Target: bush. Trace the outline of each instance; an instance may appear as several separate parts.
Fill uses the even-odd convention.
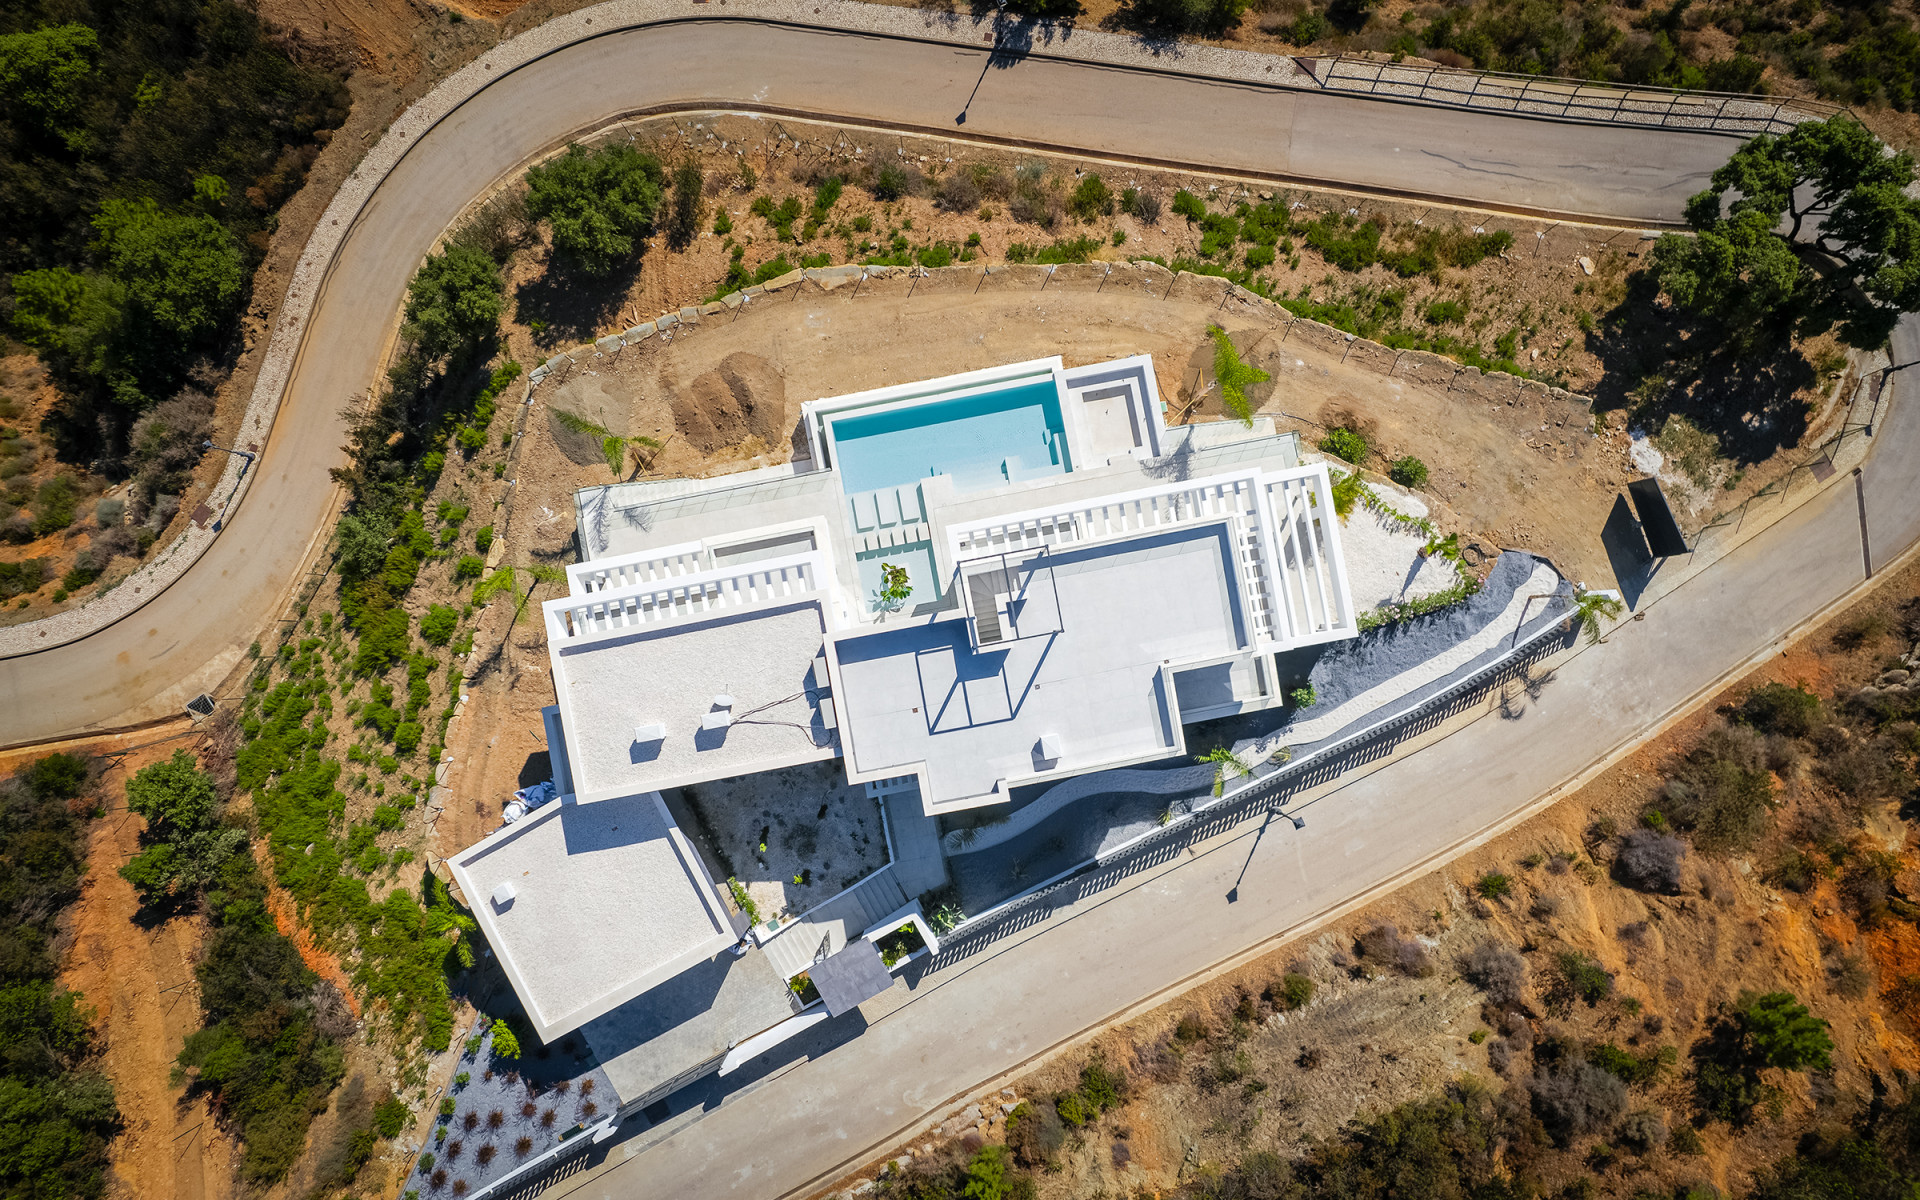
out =
[[[1282,977],[1277,995],[1272,999],[1276,1006],[1288,1011],[1294,1011],[1306,1007],[1311,1001],[1315,988],[1314,980],[1304,974],[1289,972]]]
[[[456,579],[477,579],[484,569],[485,563],[483,559],[475,555],[464,555],[457,562],[454,574]]]
[[[876,200],[891,202],[919,192],[922,180],[916,169],[898,163],[886,163],[876,172],[869,190]]]
[[[1500,1008],[1507,1008],[1522,1004],[1528,981],[1528,966],[1523,956],[1511,946],[1497,941],[1485,941],[1476,946],[1462,961],[1462,973],[1468,980],[1487,994],[1489,1002]]]
[[[435,646],[446,646],[450,640],[458,622],[458,614],[452,607],[434,603],[420,622],[420,636],[428,643]]]
[[[506,1021],[495,1021],[492,1027],[492,1037],[491,1054],[495,1059],[516,1060],[521,1056],[521,1048],[517,1036]]]
[[[552,230],[554,248],[590,275],[605,275],[633,254],[635,241],[650,230],[660,203],[664,172],[658,160],[624,143],[614,143],[589,152],[575,143],[561,157],[527,172],[527,213],[537,220],[545,220]]]
[[[1122,211],[1134,216],[1144,224],[1153,225],[1158,223],[1162,214],[1163,204],[1158,194],[1135,188],[1128,188],[1122,194],[1121,205]]]
[[[982,201],[982,189],[970,171],[952,170],[943,176],[935,190],[935,199],[938,206],[949,212],[959,213],[972,212]]]
[[[1615,977],[1584,952],[1569,950],[1558,953],[1554,959],[1554,972],[1548,992],[1549,1007],[1562,1012],[1570,1008],[1574,1000],[1582,1000],[1590,1007],[1613,994]]]
[[[1536,1072],[1530,1081],[1533,1109],[1556,1144],[1564,1147],[1577,1138],[1612,1126],[1626,1110],[1627,1086],[1613,1075],[1586,1062],[1561,1063],[1553,1072]]]
[[[683,250],[697,237],[703,212],[702,201],[704,179],[698,164],[689,158],[682,161],[672,172],[672,191],[667,222],[667,240],[670,249]]]
[[[1478,878],[1474,885],[1475,892],[1484,899],[1490,900],[1503,898],[1511,894],[1512,890],[1511,880],[1504,874],[1490,871]]]
[[[1686,843],[1678,838],[1647,827],[1630,831],[1623,839],[1614,867],[1622,881],[1639,890],[1664,894],[1678,894],[1681,882],[1681,862],[1687,851]]]
[[[1394,482],[1408,488],[1417,489],[1425,486],[1428,479],[1428,469],[1424,463],[1416,457],[1405,456],[1396,460],[1390,465],[1389,476]]]
[[[1082,222],[1090,222],[1113,213],[1115,209],[1115,201],[1111,191],[1098,174],[1091,172],[1084,176],[1068,198],[1067,205],[1070,212]]]
[[[504,307],[504,284],[496,262],[482,250],[474,246],[454,244],[441,253],[429,256],[410,282],[404,314],[407,334],[413,338],[420,354],[429,362],[450,356],[456,360],[467,359],[493,344]]]
[[[1396,970],[1411,977],[1424,977],[1434,974],[1435,968],[1425,947],[1416,940],[1402,937],[1397,927],[1391,923],[1383,923],[1362,934],[1355,946],[1363,958],[1382,968]]]
[[[1736,711],[1734,719],[1763,732],[1793,737],[1808,737],[1823,721],[1819,697],[1801,687],[1774,682],[1765,684],[1750,692]]]
[[[1624,1145],[1638,1154],[1645,1154],[1668,1143],[1670,1135],[1665,1121],[1658,1112],[1651,1110],[1637,1110],[1627,1114],[1622,1120],[1615,1136]]]
[[[1076,1091],[1063,1093],[1056,1098],[1054,1106],[1061,1120],[1069,1127],[1077,1129],[1097,1119],[1098,1113],[1088,1105],[1083,1097]]]
[[[1790,1070],[1830,1070],[1833,1045],[1829,1033],[1829,1023],[1814,1016],[1788,992],[1773,992],[1761,994],[1743,994],[1732,1015],[1738,1028],[1747,1061],[1755,1065]]]
[[[1749,848],[1766,830],[1774,801],[1774,785],[1766,764],[1766,748],[1762,737],[1742,725],[1711,730],[1670,779],[1664,791],[1661,810],[1676,826],[1693,833],[1695,842],[1704,852],[1719,853]]]
[[[1336,428],[1330,430],[1318,443],[1318,448],[1324,453],[1330,454],[1354,465],[1362,465],[1370,448],[1364,438],[1352,429]]]
[[[394,1139],[411,1123],[412,1114],[405,1102],[394,1096],[390,1096],[373,1110],[373,1126],[382,1138]],[[443,1106],[443,1115],[449,1112]]]
[[[15,562],[0,562],[0,600],[10,600],[20,595],[37,591],[53,576],[49,560],[37,557]]]
[[[72,477],[63,474],[57,475],[40,485],[32,505],[34,516],[32,530],[36,538],[67,529],[75,521],[80,496],[78,487]]]
[[[201,770],[193,756],[183,750],[176,750],[172,756],[141,769],[126,784],[127,809],[146,818],[149,833],[161,837],[182,834],[200,828],[209,822],[218,803],[218,795],[211,777]]]
[[[1065,1144],[1066,1131],[1060,1115],[1054,1105],[1043,1104],[1037,1107],[1028,1101],[1021,1101],[1007,1119],[1007,1145],[1021,1166],[1041,1168],[1051,1162]]]

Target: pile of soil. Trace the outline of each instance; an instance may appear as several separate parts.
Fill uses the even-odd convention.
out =
[[[684,388],[666,388],[677,433],[702,454],[711,454],[739,445],[751,436],[769,447],[780,443],[791,424],[788,418],[784,380],[774,365],[757,355],[738,351],[725,357],[717,367],[697,376]]]

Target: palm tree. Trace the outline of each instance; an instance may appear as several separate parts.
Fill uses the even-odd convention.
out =
[[[1242,775],[1250,774],[1252,769],[1243,758],[1233,752],[1230,747],[1222,746],[1196,758],[1196,762],[1216,765],[1216,771],[1211,794],[1217,798],[1222,794],[1225,782],[1229,779]]]
[[[1589,645],[1598,645],[1602,640],[1601,617],[1615,622],[1626,609],[1621,599],[1603,592],[1581,590],[1576,592],[1573,613],[1569,616],[1575,626],[1582,630]]]

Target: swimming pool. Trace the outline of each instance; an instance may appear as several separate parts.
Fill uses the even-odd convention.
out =
[[[838,417],[830,421],[843,491],[849,495],[912,483],[931,475],[950,475],[958,492],[971,492],[1068,472],[1071,468],[1057,389],[1051,378],[981,393]]]

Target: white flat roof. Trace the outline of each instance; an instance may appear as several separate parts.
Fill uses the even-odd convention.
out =
[[[1248,620],[1240,600],[1231,524],[1224,520],[1149,532],[1131,538],[1057,550],[1015,566],[1035,615],[1026,624],[1041,632],[974,648],[963,617],[838,639],[835,646],[852,775],[921,773],[923,795],[931,811],[990,793],[1003,782],[1069,774],[1161,757],[1182,748],[1179,707],[1168,677],[1173,667],[1231,657],[1253,646]],[[1042,739],[1052,739],[1057,758],[1048,755]]]
[[[824,593],[807,589],[819,556],[807,555],[560,599],[546,604],[555,688],[565,727],[573,785],[582,800],[598,800],[831,758],[838,754],[823,673],[815,670],[828,630]],[[727,723],[716,723],[721,695],[731,699]],[[800,579],[792,590],[767,584],[788,574]]]
[[[691,845],[675,826],[658,792],[581,804],[568,797],[549,804],[449,859],[448,865],[542,1040],[550,1041],[689,968],[727,950],[737,940],[713,884]],[[512,889],[512,898],[501,905],[493,897],[502,884]]]

